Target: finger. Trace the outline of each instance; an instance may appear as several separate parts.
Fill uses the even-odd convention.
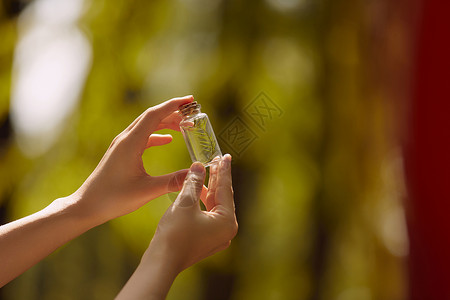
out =
[[[213,160],[213,162],[210,166],[210,173],[208,187],[208,192],[206,197],[206,201],[204,203],[207,210],[208,211],[210,211],[215,205],[215,195],[217,180],[217,172],[220,160],[220,159],[221,158],[217,157]]]
[[[228,209],[234,210],[234,203],[232,186],[231,169],[231,155],[226,154],[222,159],[219,165],[215,195],[215,204],[216,206],[220,205]]]
[[[192,164],[190,169],[185,179],[182,190],[176,199],[174,203],[175,206],[186,207],[190,207],[195,206],[199,209],[198,203],[203,188],[203,184],[205,177],[206,172],[204,167],[200,162],[196,162]]]
[[[200,197],[200,199],[206,208],[207,204],[207,201],[208,187],[207,187],[204,185],[203,185]]]
[[[176,192],[181,190],[185,179],[189,169],[184,169],[172,173],[159,176],[150,177],[148,178],[149,182],[148,185],[149,191],[153,194],[155,198],[170,192]]]
[[[200,198],[205,205],[206,207],[206,199],[208,191],[208,187],[207,187],[204,185],[203,185],[201,193]]]
[[[171,135],[169,134],[163,134],[165,135],[159,134],[151,134],[148,139],[146,147],[147,148],[154,146],[159,146],[164,145],[170,143],[173,139]]]
[[[179,125],[182,119],[182,118],[178,111],[175,111],[161,121],[156,130],[166,129],[170,129],[178,131],[180,131],[180,127]]]
[[[193,101],[193,96],[185,96],[187,97],[174,98],[146,110],[135,124],[130,130],[129,133],[139,141],[145,137],[146,138],[157,129],[162,120],[170,115],[177,110],[179,106]]]
[[[125,132],[128,132],[138,123],[140,119],[142,119],[143,116],[145,112],[142,112],[144,113],[140,113],[142,114],[140,115],[123,131]]]

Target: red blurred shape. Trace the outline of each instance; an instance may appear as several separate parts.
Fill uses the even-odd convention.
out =
[[[409,192],[409,217],[408,221],[410,240],[410,279],[409,298],[415,300],[433,300],[450,299],[450,91],[450,1],[421,0],[421,19],[419,20],[417,54],[415,61],[415,68],[412,109],[409,140],[405,149],[406,159],[406,168]]]

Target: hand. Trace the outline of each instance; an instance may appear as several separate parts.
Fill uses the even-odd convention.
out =
[[[151,200],[166,193],[180,190],[183,181],[187,173],[187,169],[161,176],[150,176],[143,167],[142,154],[148,147],[164,145],[172,141],[172,136],[153,134],[154,131],[167,128],[179,131],[179,123],[182,119],[176,111],[180,105],[193,101],[192,95],[180,98],[175,98],[148,109],[114,139],[111,145],[94,171],[75,194],[71,198],[75,200],[82,211],[91,218],[96,218],[97,225],[119,216],[124,215],[137,209]]]
[[[204,201],[207,211],[201,211],[199,204],[200,195],[205,191],[203,184],[205,176],[205,169],[201,163],[193,163],[186,177],[183,188],[175,201],[168,209],[160,221],[156,232],[137,269],[115,300],[128,299],[147,299],[156,300],[165,299],[172,283],[179,272],[205,258],[228,247],[236,234],[238,227],[234,210],[233,194],[231,176],[231,156],[227,154],[211,166],[209,185]]]
[[[205,170],[202,164],[194,163],[186,177],[183,188],[174,203],[166,212],[160,221],[154,237],[149,248],[149,252],[154,248],[162,247],[172,263],[176,264],[176,268],[180,271],[213,254],[227,248],[236,234],[238,226],[236,220],[231,177],[231,156],[228,154],[216,161],[211,167],[208,189],[204,203],[207,211],[200,210],[199,201],[205,176]]]
[[[157,130],[165,128],[179,130],[179,123],[181,118],[176,111],[180,105],[193,101],[191,96],[170,100],[154,107],[150,108],[139,117],[126,129],[116,137],[95,170],[78,190],[72,195],[57,199],[40,211],[10,223],[0,226],[0,287],[19,275],[65,243],[93,227],[111,219],[135,210],[154,198],[171,191],[178,191],[181,187],[188,170],[183,170],[169,174],[155,177],[147,174],[143,166],[142,155],[146,148],[167,144],[173,139],[170,135],[157,135],[152,133]]]

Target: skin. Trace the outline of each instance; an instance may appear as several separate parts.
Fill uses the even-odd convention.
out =
[[[202,164],[194,163],[189,170],[183,170],[160,176],[150,176],[143,168],[142,153],[149,147],[165,145],[173,139],[170,135],[159,135],[152,132],[166,128],[179,130],[180,118],[176,110],[180,105],[193,101],[192,95],[170,100],[147,110],[114,139],[98,166],[78,190],[70,196],[58,199],[42,210],[19,220],[0,226],[0,286],[4,285],[25,271],[62,245],[90,229],[107,221],[133,211],[155,198],[168,192],[182,190],[173,204],[169,207],[159,223],[155,235],[135,272],[117,297],[117,299],[164,299],[177,275],[183,270],[203,259],[228,247],[236,234],[238,227],[235,214],[231,175],[231,155],[216,159],[210,170],[209,189],[204,186],[205,170]],[[206,211],[200,210],[199,199],[205,204]]]
[[[227,248],[236,234],[238,227],[235,214],[231,175],[231,156],[227,154],[212,165],[206,198],[203,201],[207,209],[205,212],[200,209],[199,201],[205,176],[205,170],[202,164],[194,163],[186,177],[183,188],[174,203],[169,207],[159,223],[155,235],[135,272],[119,294],[117,299],[165,299],[171,285],[178,274],[183,270],[203,259]]]
[[[160,176],[151,176],[143,168],[142,155],[148,147],[165,145],[173,139],[170,135],[160,135],[152,133],[163,128],[179,130],[180,117],[176,111],[180,105],[193,101],[192,95],[179,98],[175,98],[148,109],[115,138],[96,168],[79,189],[71,195],[54,201],[44,209],[31,215],[7,224],[0,226],[0,287],[4,285],[31,267],[62,245],[90,229],[107,221],[133,211],[155,198],[169,192],[180,190],[188,170],[181,170],[173,173]],[[203,186],[203,196],[208,192]]]

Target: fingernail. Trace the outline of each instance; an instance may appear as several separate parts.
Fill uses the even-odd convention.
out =
[[[205,172],[204,166],[199,162],[196,162],[191,165],[190,171],[197,174],[203,174],[201,173]]]
[[[230,167],[231,163],[231,155],[229,154],[225,154],[222,158],[221,163],[221,167],[225,169],[228,169]]]
[[[211,161],[210,165],[211,167],[214,166],[218,166],[220,164],[221,160],[221,156],[217,156]]]

